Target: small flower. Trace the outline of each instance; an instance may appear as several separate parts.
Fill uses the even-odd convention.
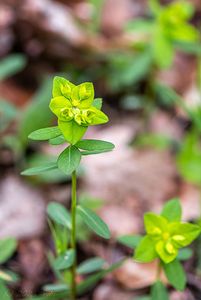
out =
[[[144,238],[143,237],[136,250],[135,259],[144,262],[148,262],[153,260],[158,257],[165,263],[169,263],[177,257],[179,249],[188,245],[200,234],[200,227],[196,225],[189,223],[184,223],[180,221],[180,211],[175,218],[167,216],[171,212],[166,213],[162,213],[162,215],[158,215],[150,212],[144,215],[144,221],[146,232],[147,233]],[[180,207],[177,200],[177,202],[177,207]],[[179,208],[178,211],[181,209]]]
[[[50,108],[54,114],[58,117],[58,125],[64,136],[69,143],[74,144],[80,140],[87,130],[88,126],[93,125],[103,124],[108,122],[108,118],[101,110],[97,109],[94,105],[94,91],[93,84],[89,82],[83,83],[77,86],[73,84],[64,78],[60,77],[55,77],[53,85],[53,97],[50,103]]]

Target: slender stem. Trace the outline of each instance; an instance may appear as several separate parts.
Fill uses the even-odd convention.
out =
[[[71,240],[71,247],[75,252],[75,258],[74,263],[71,270],[72,278],[71,292],[72,300],[76,300],[76,206],[77,202],[76,195],[76,184],[77,186],[76,177],[76,172],[75,170],[72,174],[72,190],[71,209],[72,223]]]

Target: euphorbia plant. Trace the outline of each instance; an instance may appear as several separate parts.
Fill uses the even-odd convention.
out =
[[[178,199],[172,199],[166,203],[160,215],[150,212],[144,214],[144,223],[146,232],[146,236],[124,236],[119,239],[120,242],[131,247],[136,247],[135,250],[134,259],[138,262],[147,263],[157,259],[158,265],[156,281],[151,290],[151,296],[150,300],[168,299],[168,294],[161,280],[161,271],[163,269],[169,283],[178,290],[183,291],[186,285],[186,274],[179,260],[186,260],[189,256],[189,248],[181,249],[189,245],[199,236],[201,229],[198,225],[181,221],[182,211],[180,203]]]
[[[72,176],[72,184],[71,215],[61,204],[55,203],[51,203],[48,207],[48,216],[54,222],[50,225],[53,233],[56,249],[56,258],[52,258],[52,264],[56,274],[60,281],[58,286],[52,285],[46,286],[45,291],[55,291],[55,299],[61,299],[67,295],[70,295],[71,299],[76,299],[77,295],[82,293],[89,287],[91,282],[92,284],[103,277],[106,273],[111,271],[115,267],[104,269],[103,262],[99,259],[92,260],[77,268],[76,237],[76,212],[81,217],[88,227],[101,237],[108,239],[110,238],[110,233],[106,224],[92,211],[81,204],[77,205],[76,189],[77,175],[76,171],[79,166],[82,156],[110,151],[114,148],[113,144],[105,141],[88,139],[81,139],[89,126],[107,123],[109,118],[101,111],[102,99],[94,99],[94,91],[93,84],[89,82],[83,83],[77,86],[73,84],[64,78],[59,77],[55,77],[53,84],[53,97],[50,102],[50,110],[57,116],[58,122],[58,126],[40,129],[30,134],[29,138],[33,140],[48,140],[53,145],[68,144],[64,151],[60,154],[55,162],[26,170],[21,174],[26,175],[35,175],[44,171],[52,170],[58,168],[66,174]],[[89,278],[87,282],[81,282],[77,287],[76,277],[80,274],[85,274],[84,269],[88,274],[101,269],[99,273],[95,274],[95,278]]]

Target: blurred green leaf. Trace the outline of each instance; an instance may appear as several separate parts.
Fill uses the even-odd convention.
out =
[[[161,216],[165,217],[169,222],[181,222],[182,210],[180,202],[178,198],[175,198],[170,200],[164,204],[163,209],[161,213]]]
[[[104,266],[105,262],[106,261],[99,257],[94,257],[96,258],[91,258],[81,263],[77,268],[77,273],[82,274],[87,274],[92,273],[99,270]]]
[[[167,264],[163,264],[163,268],[166,276],[168,279],[168,280],[174,288],[180,291],[182,291],[185,289],[187,278],[186,280],[186,275],[184,270],[180,262],[176,259],[175,260]]]
[[[21,115],[19,127],[19,138],[23,145],[25,145],[29,142],[27,138],[30,133],[38,129],[46,127],[50,125],[53,118],[53,115],[48,107],[51,98],[52,82],[52,78],[47,78],[43,83],[38,91],[35,95],[30,101],[30,103],[25,109],[22,113]]]
[[[161,281],[156,281],[156,283],[152,286],[151,291],[151,299],[149,300],[169,300],[168,292],[166,288]]]
[[[1,264],[6,262],[14,253],[16,251],[17,245],[17,241],[13,238],[5,238],[0,240],[0,262]]]
[[[19,275],[9,270],[0,270],[0,280],[2,280],[8,282],[18,282],[20,278]]]
[[[191,258],[193,254],[193,253],[192,249],[188,248],[182,248],[184,249],[180,249],[178,254],[177,259],[181,261],[185,261]]]
[[[25,56],[18,54],[12,54],[3,59],[1,59],[0,64],[0,80],[3,80],[14,75],[18,72],[25,68],[26,63],[26,59]]]
[[[50,163],[44,164],[40,166],[27,169],[25,171],[21,172],[21,175],[26,176],[30,176],[37,175],[41,173],[50,171],[54,170],[58,168],[56,162],[52,162],[54,163]]]
[[[18,112],[15,106],[8,102],[8,101],[1,99],[0,100],[0,131],[4,130],[10,123],[12,121],[16,118]]]
[[[66,141],[63,135],[60,135],[60,136],[53,138],[50,139],[49,142],[51,145],[60,145],[66,143]]]
[[[43,289],[44,292],[58,292],[65,291],[69,291],[69,289],[66,284],[48,284],[44,286]]]
[[[71,230],[71,218],[70,214],[67,210],[62,204],[55,202],[50,202],[52,203],[48,204],[47,211],[47,213],[50,219],[59,224],[62,225]]]
[[[121,236],[117,238],[118,242],[125,246],[129,247],[129,248],[133,249],[137,247],[142,238],[142,236],[138,235],[124,235],[126,236]]]
[[[2,300],[11,300],[13,299],[11,295],[11,294],[6,286],[3,282],[3,281],[0,280],[0,294],[2,298]]]

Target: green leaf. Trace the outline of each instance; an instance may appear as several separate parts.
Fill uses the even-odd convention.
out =
[[[151,291],[151,299],[149,300],[169,300],[168,292],[166,288],[161,281],[156,281],[156,283],[152,286]]]
[[[88,127],[86,126],[82,126],[78,124],[73,120],[68,122],[66,122],[59,120],[58,123],[59,127],[63,134],[66,140],[70,143],[74,145],[75,144],[83,137]]]
[[[63,135],[61,135],[55,138],[50,139],[49,142],[51,145],[60,145],[65,143],[66,141]]]
[[[13,255],[16,250],[17,246],[17,243],[15,239],[13,238],[8,238],[0,240],[0,264],[4,263]]]
[[[6,100],[0,99],[0,113],[1,117],[0,120],[0,129],[1,131],[5,129],[10,123],[12,121],[16,118],[18,112],[15,106],[10,103]]]
[[[180,199],[176,198],[169,201],[164,205],[161,215],[167,219],[168,221],[173,222],[177,222],[181,221],[182,211],[181,205],[179,200]]]
[[[118,237],[118,242],[132,249],[136,248],[139,244],[142,239],[142,236],[138,235],[124,235],[126,236],[122,236]]]
[[[18,72],[22,70],[25,66],[26,64],[26,60],[25,56],[17,54],[12,54],[14,55],[10,55],[0,61],[0,80],[3,80],[14,75]]]
[[[67,228],[71,230],[71,217],[69,213],[65,207],[59,203],[53,202],[52,202],[48,205],[47,209],[47,213],[50,219],[59,224],[62,225]]]
[[[102,101],[103,103],[102,98],[97,98],[93,100],[92,106],[93,106],[98,109],[101,110],[102,106]]]
[[[174,288],[180,291],[182,291],[185,289],[187,278],[186,280],[186,275],[184,270],[180,262],[176,259],[175,260],[167,264],[164,264],[163,262],[163,268],[167,278]]]
[[[122,264],[124,260],[118,261],[120,262],[115,263],[108,268],[90,276],[85,280],[78,285],[78,294],[81,295],[92,289],[98,282],[108,274],[119,268]]]
[[[193,253],[192,249],[188,248],[186,248],[179,250],[179,252],[177,258],[177,259],[181,261],[185,261],[191,258],[193,254]]]
[[[60,155],[57,162],[58,164],[58,168],[62,171],[67,175],[72,174],[72,172],[76,170],[78,167],[80,163],[81,157],[81,152],[74,146],[70,146],[66,148]]]
[[[66,252],[55,259],[54,264],[55,269],[60,270],[64,270],[69,268],[73,265],[75,258],[75,251],[72,249],[68,250]]]
[[[150,262],[154,260],[154,259],[158,257],[158,256],[155,250],[155,244],[153,240],[148,236],[145,236],[140,242],[136,249],[134,259],[140,262]]]
[[[42,165],[38,167],[36,167],[30,168],[22,172],[21,171],[21,175],[27,176],[31,176],[41,174],[41,173],[57,169],[58,167],[56,162],[52,162],[54,163],[49,163]]]
[[[85,261],[79,265],[77,269],[77,273],[82,274],[86,274],[94,272],[99,270],[104,266],[105,262],[106,261],[101,258],[98,257],[92,258]]]
[[[200,226],[194,224],[188,223],[183,223],[175,224],[177,223],[172,223],[172,229],[171,227],[172,237],[173,235],[172,239],[177,247],[178,245],[179,247],[179,248],[188,246],[194,240],[200,235],[200,230],[201,230]],[[180,238],[181,236],[182,238],[182,239]]]
[[[55,292],[68,291],[69,291],[69,289],[66,284],[62,284],[62,283],[60,284],[48,284],[44,286],[43,287],[43,291],[46,292],[53,292],[51,293]]]
[[[106,239],[109,239],[110,237],[110,232],[108,227],[102,219],[96,214],[88,208],[87,208],[80,205],[77,207],[77,211],[82,218],[86,225],[93,231],[98,235]]]
[[[43,128],[50,126],[52,122],[53,116],[51,112],[48,108],[49,101],[51,97],[51,92],[52,80],[51,78],[47,78],[42,84],[40,88],[34,96],[30,101],[28,105],[23,112],[22,114],[21,112],[21,117],[19,125],[19,132],[18,137],[21,142],[24,146],[26,146],[28,142],[27,136],[32,132],[38,129]]]
[[[93,153],[93,154],[98,153],[106,152],[108,151],[112,151],[114,149],[115,145],[109,142],[100,140],[85,139],[83,140],[82,140],[77,143],[76,142],[76,147],[80,148],[78,149],[86,150],[90,152],[90,154]],[[85,153],[84,155],[86,155]]]
[[[149,212],[144,214],[144,222],[146,230],[147,233],[151,235],[155,236],[156,233],[160,233],[162,229],[164,232],[167,227],[168,221],[163,217],[151,212]]]
[[[162,32],[156,26],[153,44],[153,53],[155,62],[156,62],[160,69],[161,68],[169,68],[171,65],[173,61],[174,54],[174,50],[171,42],[164,36],[163,32]]]
[[[134,31],[142,33],[151,33],[153,29],[153,22],[149,20],[145,19],[135,19],[137,20],[132,20],[127,23],[126,26],[126,31],[130,32]]]
[[[0,291],[1,299],[4,300],[12,300],[12,298],[11,294],[5,284],[0,280]]]
[[[54,126],[56,127],[51,127],[39,129],[31,133],[28,137],[29,139],[36,140],[40,140],[40,141],[52,139],[57,137],[61,135],[61,130],[57,127],[59,126]]]

